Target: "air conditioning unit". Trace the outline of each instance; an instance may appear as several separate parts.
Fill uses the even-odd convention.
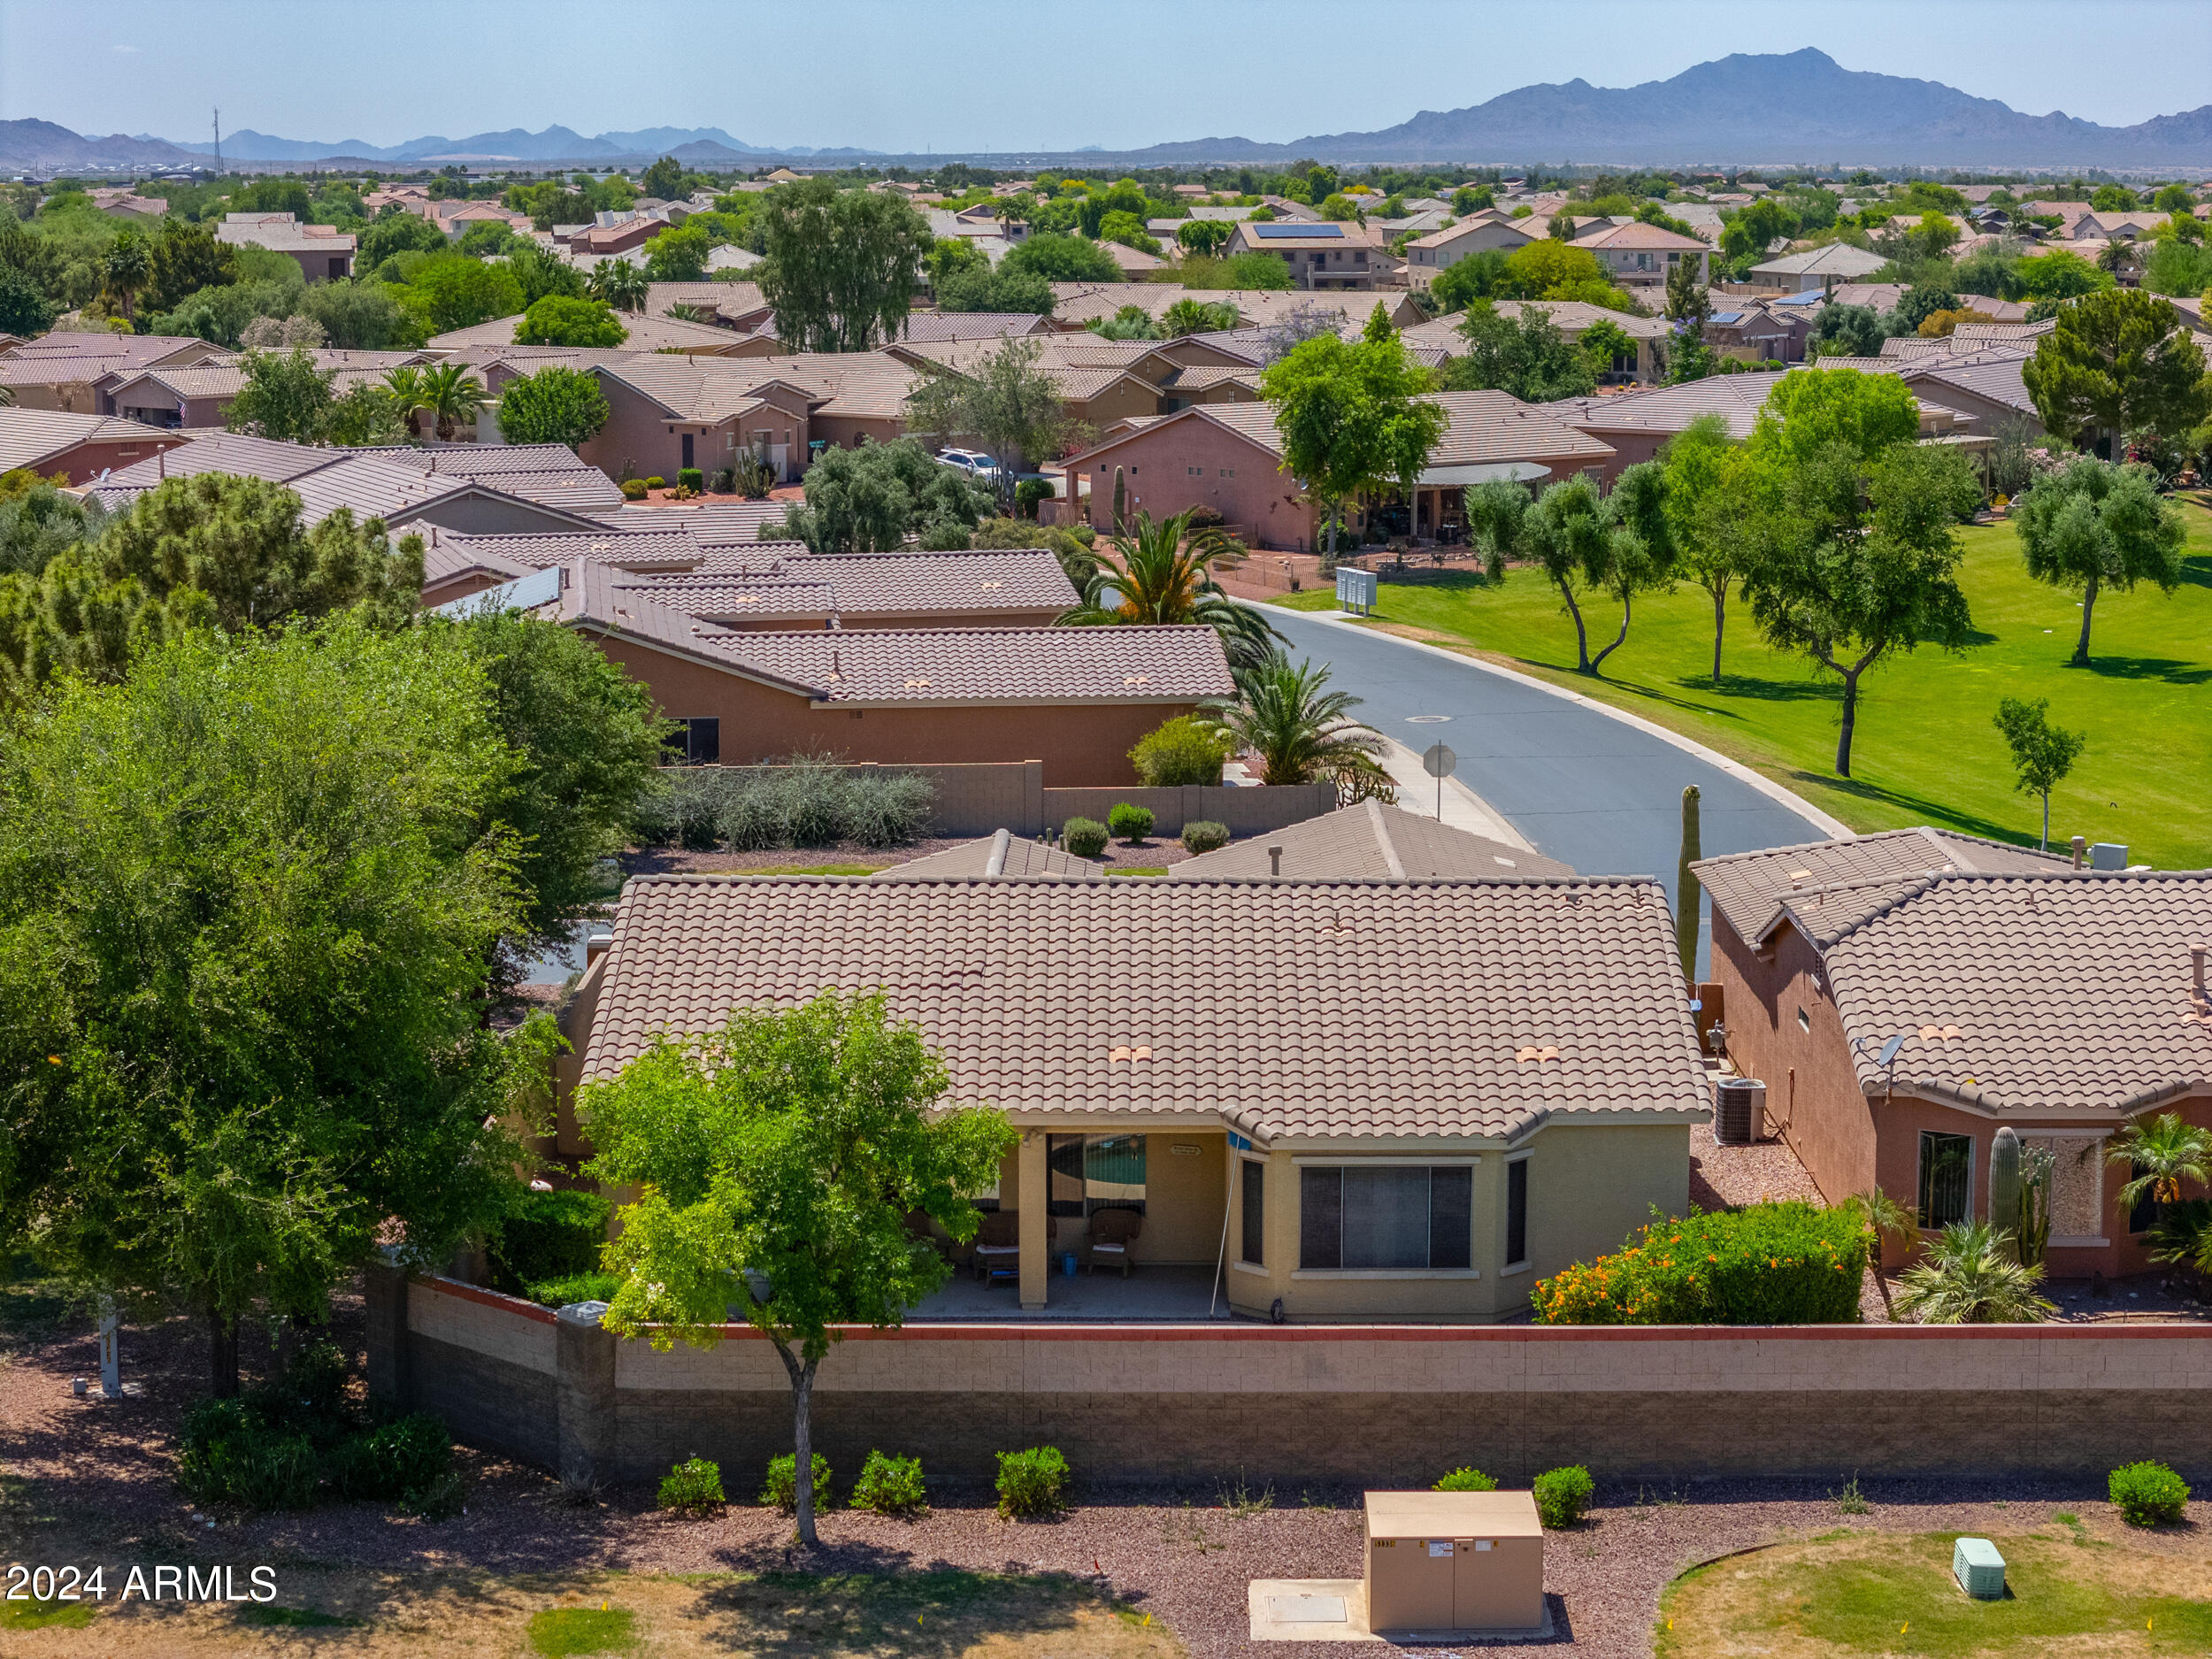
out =
[[[1963,1591],[1971,1598],[1982,1600],[2001,1600],[2005,1594],[2006,1563],[1990,1540],[1962,1536],[1955,1542],[1953,1573]]]
[[[1766,1085],[1758,1079],[1732,1077],[1719,1079],[1717,1084],[1717,1102],[1714,1130],[1717,1141],[1724,1145],[1750,1145],[1757,1141],[1763,1127]]]

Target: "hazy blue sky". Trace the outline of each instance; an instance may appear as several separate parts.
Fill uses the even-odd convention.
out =
[[[1527,83],[1582,79],[1606,87],[1656,80],[1727,52],[1822,49],[1847,67],[1939,80],[2037,115],[2054,111],[2120,126],[2212,99],[2207,0],[1864,0],[1825,6],[1727,0],[828,0],[768,4],[740,0],[0,0],[0,119],[41,118],[91,135],[119,131],[199,140],[219,103],[226,131],[247,127],[290,138],[376,142],[561,123],[586,134],[657,126],[717,126],[754,145],[850,145],[887,150],[1125,148],[1172,139],[1233,134],[1265,141],[1393,125],[1419,110],[1461,108]]]

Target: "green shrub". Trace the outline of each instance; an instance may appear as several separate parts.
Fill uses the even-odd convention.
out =
[[[555,1310],[582,1302],[611,1302],[622,1282],[622,1276],[596,1271],[537,1281],[526,1287],[528,1301]]]
[[[702,469],[695,467],[680,468],[678,482],[680,487],[696,491],[703,488],[704,476]]]
[[[663,477],[656,475],[647,478],[644,481],[649,490],[666,488],[666,481]]]
[[[185,1494],[201,1502],[232,1502],[257,1510],[298,1509],[314,1504],[322,1479],[315,1444],[306,1432],[269,1422],[243,1400],[201,1399],[186,1412],[180,1436],[177,1482]]]
[[[660,1483],[657,1497],[658,1508],[694,1516],[707,1516],[719,1509],[726,1502],[718,1463],[695,1455],[692,1458],[674,1465]]]
[[[1536,1323],[1560,1325],[1792,1325],[1857,1322],[1867,1240],[1863,1225],[1849,1211],[1793,1202],[1754,1204],[1735,1211],[1712,1211],[1649,1224],[1617,1254],[1570,1267],[1531,1290]]]
[[[495,1287],[513,1294],[530,1284],[589,1272],[597,1268],[613,1206],[603,1196],[578,1190],[528,1192],[518,1212],[503,1219],[489,1249]]]
[[[347,1439],[333,1449],[327,1466],[331,1486],[337,1496],[357,1499],[405,1500],[433,1491],[451,1473],[451,1440],[442,1420],[427,1413],[415,1413],[391,1420]]]
[[[787,1454],[770,1460],[765,1483],[757,1501],[764,1506],[772,1506],[789,1515],[796,1512],[795,1454]],[[818,1510],[830,1508],[831,1467],[821,1454],[810,1454],[814,1503]]]
[[[1150,810],[1123,802],[1115,805],[1109,813],[1108,825],[1112,834],[1130,845],[1140,845],[1149,836],[1155,823],[1155,815]]]
[[[998,1453],[999,1471],[996,1485],[998,1513],[1009,1518],[1025,1518],[1054,1515],[1064,1508],[1069,1471],[1064,1456],[1056,1448],[1044,1447],[1012,1453]]]
[[[1554,1530],[1571,1526],[1586,1514],[1594,1493],[1594,1484],[1586,1468],[1571,1464],[1543,1472],[1532,1481],[1532,1490],[1542,1525]]]
[[[848,768],[829,756],[795,756],[770,766],[726,768],[714,787],[714,835],[707,844],[723,843],[739,851],[823,846],[849,841],[873,847],[904,845],[927,833],[933,818],[936,786],[926,774],[894,770]]]
[[[1447,1492],[1491,1492],[1496,1490],[1499,1483],[1496,1479],[1472,1467],[1460,1467],[1448,1471],[1434,1484],[1433,1490]]]
[[[1185,826],[1181,836],[1182,844],[1194,856],[1209,853],[1226,845],[1230,839],[1230,833],[1225,825],[1210,820],[1195,820]]]
[[[1230,746],[1192,715],[1174,717],[1139,740],[1128,754],[1143,783],[1150,787],[1218,786]]]
[[[1066,851],[1074,856],[1094,860],[1106,849],[1110,838],[1108,827],[1094,820],[1080,817],[1071,817],[1063,826],[1063,841]]]
[[[645,480],[628,479],[621,481],[618,487],[625,500],[638,501],[644,499],[649,492],[649,486]]]
[[[1052,498],[1055,492],[1050,481],[1041,479],[1020,479],[1015,486],[1015,499],[1018,516],[1023,518],[1033,520],[1038,517],[1039,503],[1043,500]]]
[[[918,1457],[890,1457],[872,1448],[850,1494],[851,1506],[889,1516],[911,1517],[926,1512],[927,1506],[924,1479]]]
[[[2108,1496],[2129,1525],[2145,1527],[2182,1520],[2191,1489],[2174,1471],[2162,1463],[2144,1460],[2113,1470],[2108,1478]]]
[[[715,494],[734,494],[734,469],[726,467],[716,470],[712,477],[712,488]]]
[[[449,1472],[426,1486],[412,1488],[401,1495],[396,1507],[403,1513],[434,1522],[449,1519],[463,1511],[466,1493],[465,1484],[458,1472]]]

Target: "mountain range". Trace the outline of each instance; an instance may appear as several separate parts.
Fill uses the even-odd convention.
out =
[[[1846,69],[1816,49],[1784,54],[1736,54],[1628,88],[1596,88],[1582,80],[1527,86],[1469,107],[1421,113],[1386,129],[1310,135],[1284,143],[1219,136],[1118,150],[1023,151],[1023,163],[1076,157],[1153,165],[1249,162],[1309,157],[1333,162],[1454,162],[1517,166],[1533,163],[1675,166],[1826,164],[1966,168],[2128,168],[2212,169],[2212,105],[2114,127],[2055,112],[2036,117],[1935,81]],[[700,165],[728,167],[781,158],[918,159],[853,149],[764,148],[733,137],[721,128],[657,127],[586,136],[557,125],[534,134],[518,128],[459,137],[427,136],[391,146],[286,139],[244,129],[223,140],[225,160],[281,165],[501,161],[626,165],[665,153]],[[87,138],[42,120],[0,121],[0,171],[26,172],[124,170],[204,165],[213,145],[140,135]]]

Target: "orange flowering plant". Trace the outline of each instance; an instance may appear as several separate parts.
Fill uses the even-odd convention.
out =
[[[1618,1253],[1577,1263],[1535,1285],[1531,1294],[1536,1323],[1558,1325],[1781,1325],[1857,1322],[1867,1248],[1863,1225],[1850,1211],[1787,1201],[1655,1220],[1630,1238]]]

